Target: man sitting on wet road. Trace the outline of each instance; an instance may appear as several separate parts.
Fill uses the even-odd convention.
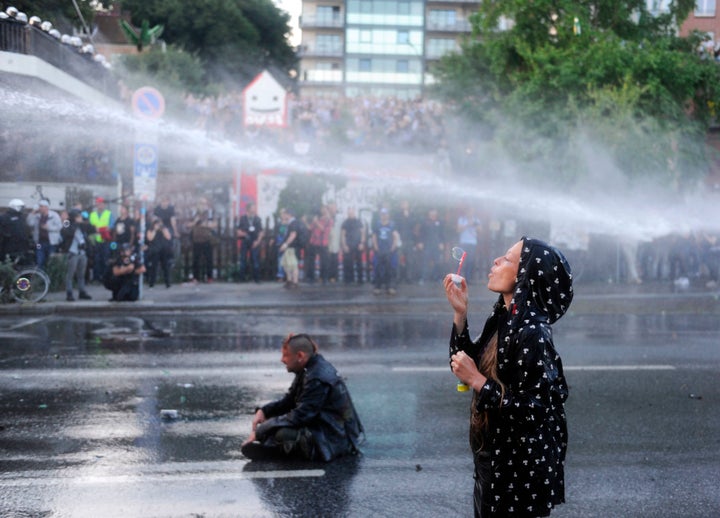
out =
[[[280,399],[258,408],[252,422],[252,432],[241,448],[243,455],[252,460],[291,458],[309,460],[329,461],[342,455],[359,453],[358,447],[364,438],[364,431],[344,381],[333,366],[318,353],[318,345],[306,334],[289,334],[283,342],[281,359],[289,372],[295,373],[295,378],[286,395]]]

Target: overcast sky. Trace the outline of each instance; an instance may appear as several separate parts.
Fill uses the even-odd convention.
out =
[[[300,32],[298,28],[298,20],[301,10],[301,0],[274,0],[276,4],[282,9],[286,11],[291,15],[291,19],[290,23],[293,28],[293,34],[291,40],[292,45],[296,46],[300,44]]]

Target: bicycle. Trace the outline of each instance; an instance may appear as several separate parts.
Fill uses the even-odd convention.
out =
[[[34,266],[21,265],[20,257],[11,261],[7,261],[0,266],[0,299],[4,304],[13,300],[23,303],[36,303],[40,301],[47,295],[50,285],[50,280],[47,274],[42,270]]]

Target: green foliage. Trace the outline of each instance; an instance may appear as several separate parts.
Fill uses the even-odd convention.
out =
[[[12,283],[15,273],[15,269],[13,263],[6,257],[5,260],[0,263],[0,303],[8,303],[13,301],[12,293],[11,291]]]
[[[65,291],[65,277],[67,270],[67,254],[56,253],[51,255],[46,265],[45,272],[49,276],[50,281],[49,292]]]
[[[188,92],[198,95],[207,95],[213,93],[213,85],[208,85],[205,81],[205,72],[201,60],[196,56],[188,53],[172,46],[167,46],[164,50],[159,47],[154,47],[147,51],[137,55],[127,55],[118,60],[117,67],[122,75],[126,85],[133,90],[143,86],[154,86],[161,90],[166,100],[166,109],[170,115],[179,116],[183,115],[185,108],[183,97]]]
[[[278,78],[281,82],[296,65],[296,57],[287,40],[289,32],[289,15],[278,9],[271,0],[229,0],[220,2],[215,0],[161,0],[149,2],[145,0],[122,0],[122,9],[132,12],[132,21],[137,25],[143,20],[148,20],[150,24],[162,25],[164,39],[170,44],[200,58],[204,64],[208,82],[244,85],[265,68],[279,73]]]
[[[316,213],[323,203],[323,196],[331,184],[337,189],[342,187],[346,181],[344,177],[340,177],[317,174],[293,174],[289,178],[285,188],[279,193],[278,200],[278,209],[283,208],[291,209],[298,218],[308,215],[312,215]]]
[[[714,117],[713,107],[720,101],[720,68],[711,60],[704,60],[695,52],[700,35],[680,39],[674,30],[695,5],[693,0],[674,1],[667,13],[648,13],[645,0],[501,0],[483,1],[473,19],[474,35],[463,45],[463,54],[443,58],[437,68],[438,94],[484,127],[485,139],[527,161],[525,171],[546,176],[549,169],[562,181],[584,175],[584,165],[578,160],[577,139],[591,137],[608,149],[616,166],[630,177],[650,174],[671,178],[673,186],[694,181],[707,159],[702,136]],[[496,30],[501,17],[515,21],[509,30]],[[521,134],[522,146],[516,145]],[[468,140],[460,138],[463,147]]]

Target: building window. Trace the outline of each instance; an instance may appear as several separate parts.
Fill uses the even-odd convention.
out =
[[[365,58],[359,59],[358,66],[359,71],[364,72],[370,72],[372,68],[372,64],[371,59]]]
[[[408,73],[409,71],[409,61],[407,60],[398,60],[396,63],[396,72],[399,73]]]
[[[360,12],[363,13],[372,13],[373,11],[373,4],[372,0],[360,0]]]
[[[408,44],[409,42],[409,31],[403,30],[401,30],[397,32],[397,40],[396,40],[398,44]]]
[[[339,35],[329,34],[318,34],[316,41],[317,50],[318,52],[327,54],[335,52],[342,52],[342,43]]]
[[[360,33],[360,42],[363,43],[371,43],[372,41],[372,31],[368,30],[361,30]]]
[[[404,15],[409,15],[411,10],[410,9],[410,4],[409,0],[399,0],[397,4],[397,14]]]
[[[438,58],[451,52],[460,50],[455,39],[443,38],[436,39],[435,37],[428,40],[427,51],[427,56],[430,58]]]
[[[646,0],[646,5],[647,9],[651,14],[656,15],[662,13],[669,13],[669,5],[672,0]]]
[[[325,23],[338,22],[340,19],[340,8],[337,6],[318,6],[316,12],[317,20]]]
[[[428,20],[432,27],[443,28],[453,28],[456,24],[456,13],[454,10],[440,9],[430,10]]]
[[[708,17],[715,16],[716,12],[716,0],[696,0],[696,5],[694,15],[698,17]]]

